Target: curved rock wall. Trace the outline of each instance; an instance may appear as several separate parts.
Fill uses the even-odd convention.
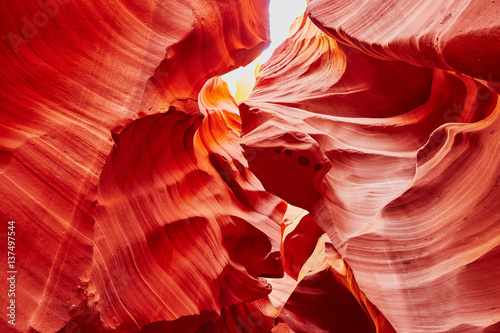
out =
[[[268,0],[83,1],[43,0],[2,3],[0,25],[0,113],[0,213],[3,239],[7,239],[7,220],[16,222],[16,326],[4,315],[0,321],[1,332],[498,332],[500,328],[500,192],[497,187],[500,174],[500,54],[499,5],[494,1],[336,1],[311,0],[305,13],[294,22],[295,31],[261,67],[251,97],[238,104],[218,76],[252,61],[269,43]],[[7,305],[9,284],[1,284],[0,302]],[[7,257],[7,246],[1,246],[0,253]]]

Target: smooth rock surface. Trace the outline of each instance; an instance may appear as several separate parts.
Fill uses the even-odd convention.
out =
[[[16,220],[16,326],[10,325],[4,315],[0,320],[0,332],[357,332],[469,332],[494,333],[500,331],[500,192],[497,185],[500,177],[500,7],[495,1],[473,0],[361,1],[311,0],[305,13],[294,22],[291,35],[260,68],[254,89],[247,100],[238,103],[218,76],[254,60],[269,43],[268,0],[82,1],[44,0],[0,3],[0,203],[1,237],[6,238],[4,221]],[[0,304],[8,302],[9,283],[0,284]],[[6,246],[0,247],[0,255],[7,256]]]

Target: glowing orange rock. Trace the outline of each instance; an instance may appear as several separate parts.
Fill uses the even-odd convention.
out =
[[[74,2],[59,0],[37,2],[4,2],[0,23],[1,97],[0,138],[0,220],[16,220],[17,320],[15,327],[0,319],[0,331],[75,332],[281,332],[498,332],[500,328],[500,245],[500,192],[497,187],[500,173],[500,125],[499,6],[493,1],[310,1],[307,12],[295,22],[296,31],[261,68],[252,95],[239,106],[217,75],[250,62],[268,45],[267,0],[115,1]],[[7,286],[2,285],[0,303],[5,304]]]
[[[100,320],[94,303],[86,304],[88,297],[104,304],[105,298],[95,285],[96,281],[107,281],[127,277],[105,260],[107,253],[102,245],[102,253],[95,244],[115,241],[114,234],[104,234],[97,226],[117,227],[103,221],[103,208],[97,201],[98,192],[103,195],[99,180],[106,181],[101,172],[114,145],[111,132],[120,132],[122,128],[136,119],[168,110],[173,102],[187,113],[199,113],[198,106],[191,107],[189,100],[197,98],[199,91],[208,79],[252,60],[268,43],[267,20],[267,1],[230,1],[223,4],[216,1],[99,1],[79,3],[68,1],[40,1],[3,4],[0,25],[1,92],[2,116],[0,120],[0,216],[2,221],[15,220],[17,224],[18,281],[16,299],[20,302],[15,329],[23,332],[31,328],[41,332],[54,332],[65,326],[72,330],[81,324],[92,325]],[[149,161],[136,161],[132,155],[125,159],[136,164],[116,166],[126,174],[117,188],[136,189],[155,180],[158,174],[144,174],[140,166],[146,166]],[[179,111],[171,111],[172,116],[186,129],[174,128],[172,134],[187,131],[194,136],[194,126],[201,126],[202,116],[189,116]],[[155,252],[155,236],[143,237],[141,246]],[[103,317],[104,322],[117,326],[131,319]],[[112,303],[110,312],[127,312],[122,303]],[[268,292],[263,283],[253,281],[258,295]],[[178,315],[194,313],[196,306],[186,304]],[[154,119],[166,120],[170,115],[143,119],[143,128]],[[120,223],[127,228],[127,222],[133,215],[122,215]],[[0,320],[0,332],[7,329],[6,316]],[[150,141],[142,141],[136,151],[143,152]],[[219,304],[231,303],[235,297],[229,296]],[[190,179],[188,184],[212,178],[208,176],[202,179]],[[227,8],[241,8],[236,20],[234,11]],[[122,270],[135,272],[133,267],[123,267],[118,264]],[[2,292],[0,300],[3,305],[7,294]],[[70,319],[84,316],[83,323]],[[273,212],[275,221],[279,222],[279,212]],[[109,200],[123,196],[117,192]],[[146,269],[149,263],[136,263]],[[184,170],[175,177],[184,178]],[[158,237],[166,232],[158,229]],[[229,26],[224,23],[230,20],[234,23]],[[219,308],[216,301],[210,307]],[[93,270],[98,264],[102,271]],[[203,226],[204,215],[198,223]],[[174,221],[175,215],[165,220]],[[153,222],[141,220],[140,224]]]
[[[265,297],[270,291],[266,283],[257,279],[257,276],[281,277],[282,273],[279,244],[279,225],[285,206],[283,202],[265,192],[258,181],[248,170],[239,145],[239,117],[233,113],[237,106],[218,80],[208,81],[199,98],[204,114],[191,116],[172,108],[165,114],[149,116],[134,122],[116,137],[116,145],[101,175],[96,216],[95,255],[90,290],[95,291],[95,301],[105,327],[114,327],[113,318],[121,318],[122,330],[136,330],[154,321],[174,321],[181,317],[198,315],[203,311],[213,314],[203,319],[212,320],[220,314],[222,308]],[[156,302],[136,302],[137,295]],[[216,109],[209,101],[219,102],[220,109]]]

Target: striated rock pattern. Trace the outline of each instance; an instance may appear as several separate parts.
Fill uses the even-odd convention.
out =
[[[497,332],[500,324],[500,287],[485,280],[498,279],[500,209],[498,183],[500,174],[498,133],[500,124],[498,94],[480,81],[459,73],[437,68],[416,67],[402,62],[409,53],[389,59],[366,52],[366,45],[340,44],[346,41],[328,28],[336,22],[318,2],[312,1],[307,12],[323,26],[319,29],[305,16],[297,22],[299,30],[281,46],[262,68],[252,95],[239,106],[243,121],[242,146],[262,150],[249,166],[263,183],[266,189],[293,204],[306,209],[331,240],[333,246],[351,269],[359,288],[387,319],[397,332]],[[299,289],[302,283],[329,302],[334,298],[330,278],[323,275],[302,280],[289,300],[290,306],[286,312],[293,328],[304,322],[300,314],[312,315]],[[317,331],[335,331],[322,325]],[[297,331],[315,331],[309,327]],[[363,331],[358,327],[349,331]]]
[[[267,0],[82,1],[45,0],[0,3],[0,113],[0,212],[2,239],[7,239],[7,221],[16,221],[16,309],[15,326],[2,314],[0,332],[354,332],[500,332],[500,149],[500,6],[493,0],[375,1],[310,0],[306,13],[295,21],[292,34],[260,69],[250,98],[238,104],[218,75],[252,62],[269,43]],[[1,306],[9,303],[9,284],[0,284]],[[7,246],[2,245],[0,255],[7,257]]]
[[[153,321],[173,321],[205,312],[210,320],[218,316],[223,308],[266,297],[271,290],[265,281],[257,279],[258,276],[278,277],[283,275],[280,257],[280,225],[286,206],[284,202],[264,191],[260,183],[250,171],[239,144],[239,117],[232,112],[238,107],[219,78],[208,81],[199,97],[202,114],[191,116],[173,107],[163,114],[149,116],[135,121],[115,138],[116,145],[112,151],[100,177],[94,239],[95,247],[89,292],[105,327],[113,327],[113,318],[122,318],[122,330],[137,330]],[[230,322],[230,317],[248,310],[235,308],[224,314],[222,320]],[[137,295],[156,301],[146,303],[136,302]],[[215,109],[214,101],[220,101],[226,109]],[[215,322],[214,329],[223,324]]]
[[[500,7],[496,0],[444,0],[432,1],[428,0],[402,1],[393,0],[387,1],[345,1],[311,0],[307,12],[320,28],[339,41],[356,47],[376,58],[388,60],[400,60],[420,66],[450,69],[488,81],[500,82],[499,58],[500,54]]]
[[[195,159],[189,170],[182,167],[182,160],[201,158],[209,164],[209,152],[222,163],[223,157],[217,138],[222,134],[238,138],[239,118],[221,115],[211,126],[205,122],[196,102],[202,86],[213,76],[249,62],[269,43],[267,27],[267,1],[83,1],[39,1],[1,3],[0,36],[1,81],[0,156],[0,213],[2,221],[16,220],[18,271],[16,299],[18,303],[15,327],[7,324],[7,317],[1,316],[0,330],[53,332],[66,327],[63,331],[72,331],[101,320],[104,327],[136,330],[155,319],[169,320],[195,314],[206,305],[208,311],[248,300],[242,295],[263,297],[270,291],[266,284],[247,275],[243,265],[252,266],[253,258],[242,264],[224,250],[212,260],[221,264],[211,273],[200,272],[199,281],[206,280],[206,287],[228,292],[211,294],[187,305],[185,295],[170,295],[164,310],[144,316],[127,307],[133,302],[141,308],[147,304],[156,309],[160,304],[144,295],[144,305],[134,293],[147,288],[151,278],[158,282],[162,275],[149,270],[182,256],[174,247],[184,237],[190,237],[181,226],[192,218],[191,232],[203,226],[213,244],[201,238],[197,241],[215,250],[224,240],[234,247],[243,246],[239,236],[260,239],[260,226],[246,226],[245,219],[260,221],[279,234],[281,202],[264,193],[264,203],[255,210],[256,179],[249,178],[248,184],[238,178],[233,186],[242,186],[240,196],[245,202],[232,198],[220,176],[212,185],[206,184],[207,195],[217,202],[214,190],[219,186],[227,201],[218,205],[235,203],[235,211],[225,213],[188,211],[189,202],[195,205],[177,185],[192,189],[192,197],[204,198],[195,191],[217,175],[216,169],[199,170]],[[173,197],[184,197],[187,204],[177,215],[169,215],[182,204],[160,192],[171,189]],[[159,243],[168,239],[169,228],[178,233],[169,251]],[[155,195],[172,206],[163,206],[163,213],[153,212]],[[205,134],[220,127],[227,132],[194,138],[200,125]],[[7,301],[7,285],[2,283],[1,302]],[[149,148],[151,134],[158,145],[153,153]],[[214,229],[228,225],[225,238]],[[161,153],[168,146],[176,155],[169,157]],[[238,141],[226,139],[234,145],[231,157],[238,149]],[[135,205],[142,205],[147,216],[141,216]],[[183,275],[191,274],[179,267],[171,268]],[[140,261],[133,257],[133,250],[142,252]],[[273,237],[272,244],[279,250],[279,238]],[[132,200],[142,192],[144,202]],[[7,257],[6,246],[2,246],[2,257]],[[242,273],[233,279],[227,279],[237,271]],[[151,275],[138,283],[141,274]],[[121,228],[131,234],[118,235]],[[233,236],[231,228],[242,228]],[[134,203],[119,208],[120,203],[130,202]],[[148,272],[134,269],[134,263]],[[246,281],[249,288],[237,288]],[[164,297],[168,285],[162,282]],[[130,209],[138,214],[133,220]],[[178,276],[179,284],[188,284]],[[185,151],[184,159],[176,154]],[[206,141],[216,147],[208,149]],[[106,304],[106,312],[98,312]],[[131,123],[126,132],[121,129]],[[244,171],[244,159],[239,166]],[[265,238],[262,245],[271,244]]]

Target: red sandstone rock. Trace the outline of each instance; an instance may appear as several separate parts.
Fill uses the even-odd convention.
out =
[[[237,107],[226,90],[222,90],[221,79],[208,81],[199,98],[204,114],[191,116],[172,108],[164,114],[148,116],[134,122],[115,138],[116,144],[101,174],[96,213],[96,225],[94,262],[89,291],[96,294],[89,300],[95,301],[105,327],[120,326],[113,323],[114,318],[121,318],[122,331],[137,330],[154,321],[173,321],[181,317],[197,315],[203,311],[211,313],[210,320],[224,308],[265,297],[271,290],[258,276],[279,277],[283,275],[279,251],[279,226],[285,206],[284,202],[265,192],[259,182],[248,170],[239,142],[239,120],[237,115],[228,111]],[[226,109],[215,109],[209,102],[211,98],[219,100]],[[147,303],[136,302],[137,295],[156,301]]]
[[[261,68],[251,97],[238,105],[221,80],[213,77],[250,62],[268,43],[267,0],[123,1],[72,2],[71,1],[3,3],[0,24],[0,98],[0,220],[16,220],[17,326],[9,326],[4,315],[0,321],[0,331],[79,332],[496,332],[500,330],[499,246],[500,194],[497,183],[500,175],[499,35],[498,6],[494,1],[311,1],[306,14],[295,22],[296,31]],[[8,285],[1,284],[0,303],[6,304]]]
[[[498,305],[500,290],[496,284],[484,283],[484,273],[497,280],[498,242],[500,231],[497,227],[500,209],[497,181],[500,173],[500,162],[497,156],[500,108],[497,94],[481,83],[463,75],[442,70],[412,67],[401,62],[377,60],[348,46],[338,44],[304,18],[297,33],[288,40],[261,69],[253,94],[240,107],[243,121],[242,144],[246,149],[260,149],[260,153],[249,167],[259,178],[267,190],[308,211],[320,227],[325,230],[340,255],[351,268],[360,290],[387,319],[397,332],[451,332],[463,329],[472,332],[495,330],[500,320]],[[289,301],[297,300],[302,322],[311,315],[300,294],[300,283]],[[332,283],[314,281],[315,295],[332,288]],[[372,101],[378,98],[379,102],[372,108]],[[309,326],[298,331],[312,330]],[[334,65],[325,59],[333,59]]]
[[[489,81],[500,82],[500,7],[495,0],[475,0],[471,1],[459,0],[375,1],[311,0],[307,11],[310,17],[325,31],[339,41],[352,45],[377,58],[389,60],[400,60],[420,66],[450,69]]]
[[[156,251],[155,240],[167,231],[158,226],[135,243],[114,244],[120,239],[127,240],[126,235],[114,234],[120,225],[133,233],[141,226],[131,226],[132,220],[152,227],[159,219],[164,224],[195,216],[206,229],[207,212],[192,216],[187,210],[182,218],[163,208],[164,216],[155,214],[152,203],[141,203],[143,209],[156,220],[142,220],[137,207],[131,207],[137,214],[108,216],[101,200],[126,203],[132,189],[146,196],[148,191],[158,194],[158,186],[141,188],[154,184],[166,170],[151,170],[155,162],[146,158],[137,163],[138,156],[127,155],[128,149],[163,158],[163,162],[179,166],[178,161],[161,154],[166,145],[179,152],[188,149],[177,135],[184,133],[192,139],[203,118],[195,103],[183,103],[196,98],[205,82],[214,75],[251,61],[268,43],[267,20],[267,1],[230,1],[223,4],[216,1],[103,1],[77,3],[63,0],[50,2],[48,10],[35,1],[3,3],[0,24],[1,93],[0,144],[0,216],[2,221],[16,220],[18,266],[17,297],[19,304],[15,329],[24,332],[31,328],[43,332],[54,332],[66,325],[75,316],[87,313],[85,302],[88,297],[98,302],[89,304],[91,310],[100,309],[106,299],[103,293],[116,294],[116,289],[132,283],[140,289],[145,286],[128,277],[139,277],[133,262],[145,269],[156,262],[136,262],[124,255],[136,246]],[[141,133],[127,147],[126,136],[118,135],[119,143],[113,141],[111,135],[138,118],[141,122],[129,128],[127,134],[138,128],[148,129],[156,124],[178,124],[177,128],[160,130],[156,135],[170,133],[181,146],[174,148],[172,142],[157,140],[156,153],[149,148],[148,133]],[[193,164],[187,169],[179,169],[173,178],[187,186],[216,176],[202,172]],[[122,303],[110,303],[109,313],[120,313],[119,317],[100,316],[106,325],[114,327],[131,321]],[[132,164],[116,166],[121,172],[119,180],[110,168],[113,160],[107,157],[120,145],[121,159]],[[197,307],[174,298],[170,301],[183,309],[165,319],[197,312]],[[253,218],[262,219],[261,213],[272,210],[273,200],[262,206]],[[231,222],[231,216],[248,218],[237,208],[224,223],[246,224],[242,221]],[[253,282],[259,295],[266,294],[265,284],[249,277]],[[218,272],[235,270],[242,272],[241,266],[228,264],[219,267]],[[237,298],[229,295],[226,300],[217,301],[210,306],[216,308]],[[235,116],[221,117],[234,126],[240,121]],[[266,220],[280,223],[278,209]],[[173,102],[184,109],[165,114]],[[102,173],[105,166],[116,177],[108,180]],[[108,290],[113,279],[120,279],[122,285]],[[126,212],[130,207],[119,207],[103,201],[116,210]],[[146,281],[158,279],[159,275],[150,271]],[[6,288],[2,283],[1,304],[6,300]],[[0,331],[7,329],[6,318],[2,315]],[[128,305],[141,305],[136,294]],[[145,304],[158,307],[155,301],[144,297]],[[114,188],[116,193],[105,192],[101,185]],[[216,182],[223,192],[229,195],[225,184]],[[132,262],[106,262],[114,257]],[[172,202],[174,208],[183,204]],[[279,251],[279,239],[274,242]],[[161,318],[156,314],[150,314],[152,318]],[[38,21],[45,16],[46,22]]]
[[[305,211],[297,216],[295,212],[301,209],[289,207],[284,219],[292,217],[291,223],[287,223],[284,232],[284,241],[282,247],[282,253],[285,264],[285,272],[290,272],[297,281],[292,292],[288,294],[282,306],[278,307],[280,311],[277,321],[295,332],[394,332],[392,326],[374,305],[370,302],[359,288],[353,275],[352,271],[332,245],[327,236],[318,227],[310,215],[304,215]],[[278,283],[271,281],[273,289],[282,287]],[[301,270],[295,275],[293,270],[296,266]]]

